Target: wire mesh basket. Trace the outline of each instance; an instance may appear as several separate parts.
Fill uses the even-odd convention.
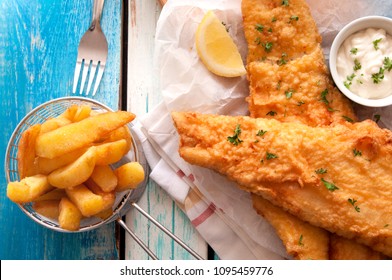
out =
[[[47,120],[58,116],[63,113],[66,109],[73,105],[89,105],[93,112],[105,112],[114,110],[99,102],[88,98],[80,97],[64,97],[49,101],[37,107],[24,117],[15,129],[9,141],[6,152],[5,161],[5,167],[6,177],[8,182],[19,181],[20,177],[18,171],[18,160],[17,155],[19,142],[24,131],[36,124],[42,124]],[[142,195],[147,185],[148,176],[145,176],[144,181],[139,184],[137,188],[117,193],[115,202],[112,208],[114,214],[103,220],[95,217],[91,217],[82,219],[78,232],[93,230],[105,224],[115,221],[121,225],[126,231],[146,252],[152,259],[157,259],[156,255],[144,244],[142,240],[135,235],[133,231],[129,229],[125,223],[121,218],[133,207],[180,245],[197,259],[202,259],[198,254],[146,212],[136,203]],[[134,130],[133,123],[128,125],[132,138],[132,146],[129,152],[118,162],[111,167],[115,168],[128,162],[135,161],[139,162],[143,167],[147,175],[149,167],[143,152],[140,140]],[[31,203],[17,204],[25,214],[33,220],[43,226],[52,230],[63,232],[76,232],[66,230],[61,228],[57,220],[51,219],[36,212],[33,208]]]
[[[47,102],[37,107],[24,117],[14,131],[7,146],[5,161],[5,165],[6,177],[8,182],[19,181],[20,177],[18,171],[18,158],[17,160],[18,145],[23,132],[33,125],[40,123],[41,124],[47,120],[59,116],[68,108],[73,105],[89,105],[93,111],[98,112],[114,111],[105,105],[94,100],[81,97],[64,97]],[[129,201],[137,200],[143,192],[147,182],[142,182],[137,189],[121,192],[116,194],[116,200],[113,207],[113,214],[105,220],[94,217],[86,218],[82,219],[79,232],[84,231],[91,230],[117,219],[121,214],[126,212],[130,207]],[[120,161],[113,165],[113,168],[128,162],[135,161],[139,162],[146,171],[148,169],[148,165],[140,147],[137,136],[132,132],[133,124],[129,125],[132,137],[132,149]],[[57,220],[53,220],[38,213],[32,208],[32,203],[17,204],[25,214],[38,223],[48,228],[62,232],[70,232],[61,228]]]

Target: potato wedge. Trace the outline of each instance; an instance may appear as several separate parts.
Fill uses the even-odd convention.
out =
[[[74,104],[69,107],[60,115],[58,117],[62,118],[66,118],[67,119],[71,122],[73,122],[74,117],[79,108],[79,105]]]
[[[91,175],[91,179],[105,192],[109,192],[114,190],[116,188],[117,182],[118,181],[116,176],[110,166],[106,165],[96,165]]]
[[[120,127],[109,134],[107,136],[103,141],[105,143],[117,141],[123,139],[125,139],[127,142],[127,151],[129,151],[132,145],[132,136],[129,129],[127,125],[123,125],[125,126]]]
[[[113,213],[113,210],[111,208],[107,208],[109,209],[104,210],[99,213],[95,215],[94,216],[103,220],[105,220],[109,218]]]
[[[81,184],[71,189],[66,189],[66,193],[69,198],[76,206],[80,211],[84,217],[89,217],[94,215],[104,210],[104,202],[102,197],[93,193],[93,192],[84,185]]]
[[[48,218],[57,220],[59,216],[59,206],[60,200],[44,200],[40,201],[37,201],[33,203],[32,208],[38,213]]]
[[[46,175],[59,168],[67,165],[75,161],[82,155],[87,151],[87,148],[83,147],[60,156],[52,159],[45,158],[39,157],[36,160],[37,169],[37,173],[42,174],[46,174]]]
[[[80,224],[82,217],[82,215],[79,209],[66,197],[65,197],[63,198],[62,198],[59,204],[59,215],[58,219],[60,227],[66,230],[72,231],[76,231],[80,229]]]
[[[117,176],[118,182],[118,183],[115,190],[118,192],[123,191],[129,189],[133,189],[137,187],[144,179],[144,175],[145,176],[143,167],[137,162],[130,162],[121,166],[114,170],[115,175]]]
[[[18,145],[17,159],[18,161],[18,169],[19,175],[21,179],[36,174],[36,168],[35,161],[36,155],[35,146],[36,140],[41,130],[41,124],[37,124],[30,127],[22,133],[22,135]]]
[[[78,122],[89,117],[92,109],[91,108],[89,105],[83,105],[79,106],[74,115],[72,119],[73,122]]]
[[[95,147],[90,147],[86,152],[75,161],[69,164],[54,171],[48,175],[48,180],[50,184],[56,187],[64,189],[67,188],[71,188],[80,184],[86,181],[91,175],[94,169],[95,165]]]
[[[56,200],[60,201],[61,199],[62,198],[66,196],[64,189],[60,189],[56,188],[40,196],[36,199],[32,200],[35,202],[49,200]]]
[[[104,192],[90,177],[89,181],[88,179],[85,184],[93,193],[102,197],[104,205],[103,206],[104,211],[110,208],[111,209],[114,204],[116,196],[115,191],[108,192]]]
[[[7,188],[7,197],[12,201],[18,203],[25,203],[30,202],[36,199],[42,195],[52,190],[53,186],[50,185],[48,181],[47,176],[39,174],[41,175],[35,175],[26,177],[20,181],[12,182],[8,183]]]
[[[41,126],[41,130],[40,134],[46,133],[50,131],[52,131],[60,127],[70,124],[71,122],[70,120],[64,117],[55,117],[57,118],[52,118],[45,121]]]
[[[97,148],[96,151],[96,165],[107,165],[112,164],[118,161],[129,151],[127,141],[124,139],[122,139],[117,141],[113,142],[106,143],[95,146]]]
[[[118,111],[116,112],[108,112],[89,117],[78,122],[67,125],[38,136],[36,143],[36,154],[41,157],[50,158],[54,158],[69,152],[88,145],[103,137],[105,135],[131,121],[135,118],[134,114],[124,111]]]

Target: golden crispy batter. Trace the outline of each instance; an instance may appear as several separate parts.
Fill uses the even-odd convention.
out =
[[[329,125],[350,120],[356,120],[356,117],[349,102],[332,84],[327,74],[327,70],[325,65],[321,48],[319,47],[314,52],[280,66],[276,64],[272,64],[263,62],[254,62],[248,65],[248,77],[250,85],[249,110],[252,117],[274,118],[286,122],[299,122],[313,126]]]
[[[247,99],[251,117],[273,118],[286,122],[298,122],[313,126],[328,125],[346,121],[357,120],[348,100],[344,98],[331,81],[320,45],[321,37],[305,1],[287,1],[287,6],[281,1],[259,0],[242,0],[242,9],[245,34],[249,48],[249,52],[247,61],[248,79],[250,83],[250,95]],[[258,207],[257,212],[262,215],[274,226],[287,249],[296,258],[306,257],[312,252],[306,252],[305,247],[292,246],[289,237],[294,235],[303,228],[303,222],[278,207],[270,207],[266,214],[267,209]],[[308,231],[313,231],[314,238],[307,241],[307,248],[325,252],[328,244],[322,237],[328,233],[323,233],[318,241],[317,234],[321,229],[308,225]],[[345,251],[354,253],[353,258],[360,253],[355,254],[356,248],[363,246],[351,241],[341,240],[347,247],[352,243],[352,248]],[[279,230],[283,224],[292,224],[284,230]],[[331,251],[335,251],[333,247],[339,243],[335,241],[331,246]],[[268,52],[266,42],[272,43]],[[254,206],[259,205],[264,198],[258,197],[259,203]],[[335,240],[344,238],[335,236]],[[279,219],[285,216],[287,220]]]
[[[274,120],[208,115],[193,113],[171,113],[180,136],[180,155],[189,163],[213,169],[225,175],[230,179],[235,181],[245,190],[258,194],[303,220],[348,238],[352,238],[372,248],[392,257],[392,229],[389,225],[392,220],[392,206],[390,199],[392,192],[392,132],[381,129],[372,121],[329,127],[311,127],[296,123],[284,123]],[[256,136],[260,130],[266,131],[263,136]]]
[[[284,55],[287,60],[294,59],[310,53],[321,43],[321,37],[318,32],[316,24],[312,17],[308,6],[304,0],[290,0],[288,5],[283,5],[283,0],[242,0],[242,11],[245,36],[248,44],[248,51],[247,62],[260,61],[268,59],[275,61],[279,59]]]
[[[288,254],[292,256],[296,259],[305,260],[324,260],[329,259],[329,254],[328,250],[329,242],[329,236],[328,232],[320,228],[311,225],[284,211],[280,208],[275,206],[260,196],[252,194],[253,206],[259,215],[263,216],[275,229],[278,235],[286,248]]]
[[[387,259],[387,257],[381,253],[377,252],[373,250],[368,247],[351,240],[340,237],[334,234],[330,235],[330,247],[329,258],[332,260],[380,260]]]

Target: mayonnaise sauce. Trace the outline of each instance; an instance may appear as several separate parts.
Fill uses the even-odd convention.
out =
[[[337,60],[337,72],[347,88],[352,92],[362,97],[370,99],[377,99],[385,97],[392,94],[392,73],[391,69],[387,67],[389,59],[389,66],[392,62],[392,37],[382,29],[369,28],[355,33],[346,39],[338,51]]]

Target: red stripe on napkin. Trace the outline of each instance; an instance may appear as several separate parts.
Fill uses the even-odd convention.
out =
[[[181,170],[179,170],[175,173],[181,178],[183,178],[185,175],[183,171]]]
[[[199,216],[191,221],[192,225],[196,227],[202,223],[206,220],[215,212],[216,206],[212,203],[211,203],[206,210],[202,212]]]

